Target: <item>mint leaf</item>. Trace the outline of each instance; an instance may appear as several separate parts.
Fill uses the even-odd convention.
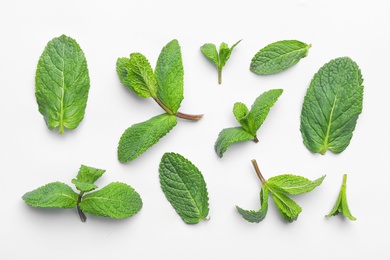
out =
[[[236,207],[237,210],[242,217],[249,222],[256,223],[258,223],[262,221],[265,217],[267,213],[268,209],[268,188],[265,186],[263,186],[260,192],[260,208],[258,211],[248,210],[244,210],[241,208],[237,206]]]
[[[72,179],[72,183],[75,184],[76,188],[80,191],[84,192],[88,192],[97,188],[97,187],[98,186],[94,185],[95,181],[99,178],[104,174],[105,170],[103,170],[83,165],[81,165],[77,177],[74,179]]]
[[[175,116],[167,114],[161,114],[146,121],[141,123],[135,124],[125,130],[120,139],[117,151],[118,151],[118,158],[120,162],[128,162],[133,160],[143,153],[149,148],[156,143],[172,129],[177,123],[177,119]]]
[[[321,184],[325,177],[325,175],[313,181],[311,181],[305,177],[288,174],[280,175],[268,179],[267,185],[274,190],[282,193],[286,193],[291,195],[295,195],[309,192]]]
[[[222,158],[224,153],[231,144],[239,142],[253,140],[254,136],[241,127],[236,127],[232,128],[227,128],[222,130],[219,134],[214,146],[215,151],[220,158]]]
[[[180,46],[177,40],[173,40],[164,46],[158,58],[155,70],[155,74],[157,81],[158,88],[157,91],[157,96],[162,103],[174,114],[177,112],[183,99],[183,95],[184,73]]]
[[[53,129],[57,127],[60,134],[64,134],[64,129],[75,129],[83,119],[87,102],[90,83],[86,59],[82,50],[76,41],[69,37],[63,35],[49,41],[44,50],[38,62],[35,79],[35,94],[39,109],[39,112],[43,115],[48,128]]]
[[[252,59],[250,66],[250,70],[256,74],[265,75],[277,73],[285,70],[291,67],[299,62],[299,60],[307,56],[309,48],[312,46],[299,41],[293,40],[283,40],[281,41],[275,42],[268,45],[263,48],[258,52],[255,55]]]
[[[346,192],[346,188],[347,174],[344,174],[343,176],[343,180],[341,188],[336,202],[332,210],[331,211],[326,217],[329,218],[338,214],[341,213],[346,217],[353,221],[357,219],[351,214],[347,201]]]
[[[25,202],[29,205],[34,207],[47,208],[72,208],[76,206],[78,198],[78,194],[73,191],[72,188],[65,184],[60,182],[53,182],[34,190],[26,193],[22,197]]]
[[[228,128],[224,129],[220,132],[216,142],[214,146],[216,152],[219,157],[222,157],[224,153],[231,144],[238,142],[252,140],[255,142],[259,142],[257,138],[256,133],[266,118],[271,108],[275,103],[284,90],[281,89],[274,89],[263,93],[257,98],[249,111],[245,104],[238,102],[234,103],[233,112],[237,120],[242,127]]]
[[[132,216],[141,210],[142,206],[142,201],[139,194],[130,186],[124,183],[114,182],[97,191],[88,194],[84,196],[79,204],[80,207],[83,212],[99,216],[109,217],[119,219],[127,218]]]
[[[314,76],[307,91],[304,101],[301,114],[301,125],[300,129],[303,137],[304,144],[311,152],[325,154],[328,149],[335,153],[340,153],[346,149],[350,142],[359,115],[362,111],[363,93],[363,79],[358,65],[348,57],[343,57],[332,60],[321,68]]]
[[[227,44],[223,42],[221,44],[219,48],[219,52],[218,53],[216,47],[214,44],[208,43],[205,44],[200,48],[205,57],[215,64],[218,70],[218,83],[221,84],[222,82],[222,70],[225,65],[227,61],[230,57],[233,50],[236,46],[241,40],[234,44],[233,44],[231,48],[229,48]]]
[[[301,212],[302,208],[291,199],[285,195],[281,193],[274,191],[270,193],[272,193],[272,197],[281,215],[286,221],[291,223],[292,222],[296,220],[297,220],[298,216]]]
[[[165,195],[168,200],[185,223],[190,224],[195,224],[208,216],[209,211],[208,194],[206,184],[202,175],[198,168],[187,159],[182,156],[182,155],[174,153],[165,153],[162,158],[159,166],[160,180],[161,187]]]
[[[120,82],[125,86],[130,89],[130,90],[135,92],[135,91],[130,82],[128,75],[129,75],[130,60],[129,58],[121,57],[123,58],[118,58],[116,64],[116,70],[119,77]]]

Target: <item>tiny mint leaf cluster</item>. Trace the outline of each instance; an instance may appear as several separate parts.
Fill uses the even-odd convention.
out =
[[[217,68],[218,72],[218,83],[221,84],[222,82],[222,70],[225,65],[227,61],[230,57],[233,50],[240,42],[241,40],[233,44],[231,48],[229,48],[227,44],[223,42],[221,43],[219,49],[219,53],[215,45],[216,44],[208,43],[205,44],[200,48],[205,57],[213,63],[214,63]]]
[[[338,197],[334,206],[330,213],[325,217],[329,218],[336,215],[340,213],[349,219],[353,221],[357,219],[351,214],[347,201],[346,190],[347,173],[343,175],[343,180],[341,188]]]
[[[121,83],[142,98],[153,98],[166,113],[154,117],[144,122],[133,125],[124,131],[120,139],[117,150],[118,154],[118,160],[121,162],[128,162],[135,159],[156,143],[172,129],[177,123],[177,117],[196,121],[201,119],[203,115],[190,115],[179,112],[178,110],[183,99],[184,73],[180,46],[177,40],[171,40],[162,50],[158,58],[154,72],[145,56],[139,53],[132,53],[129,58],[118,58],[116,68]]]
[[[296,195],[310,192],[311,191],[322,183],[325,177],[325,175],[313,181],[311,181],[304,177],[290,174],[285,174],[272,177],[267,180],[263,177],[260,171],[256,160],[252,160],[253,165],[262,185],[260,193],[260,209],[257,211],[249,210],[245,210],[237,206],[236,207],[238,211],[245,220],[257,223],[263,220],[267,214],[268,206],[268,194],[271,194],[274,202],[284,220],[291,222],[297,220],[299,214],[301,213],[302,209],[295,201],[291,199],[288,195]]]
[[[241,126],[240,127],[226,128],[222,130],[219,134],[214,146],[215,151],[220,158],[222,157],[224,153],[231,144],[239,142],[253,140],[254,142],[258,142],[258,139],[256,135],[257,130],[259,129],[265,120],[271,108],[279,98],[283,91],[282,89],[274,89],[263,93],[256,99],[250,110],[246,107],[246,105],[240,102],[235,103],[233,109],[233,113],[237,120]]]
[[[80,192],[78,195],[69,185],[59,182],[54,182],[47,184],[32,191],[25,193],[22,198],[29,205],[33,207],[44,208],[77,208],[81,221],[86,222],[86,217],[84,213],[113,218],[121,219],[130,217],[142,209],[142,201],[140,195],[130,186],[124,183],[118,182],[111,183],[97,191],[90,192],[98,188],[94,183],[101,177],[105,170],[98,169],[82,165],[79,170],[77,177],[72,180],[72,182]],[[87,192],[91,193],[85,194]]]

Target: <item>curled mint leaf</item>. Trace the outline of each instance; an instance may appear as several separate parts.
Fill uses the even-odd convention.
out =
[[[261,49],[252,59],[250,66],[251,71],[257,74],[263,75],[274,74],[285,70],[291,67],[299,62],[299,60],[307,56],[309,48],[312,46],[296,40],[282,40],[270,44]]]
[[[350,142],[359,116],[362,111],[363,93],[363,79],[359,67],[354,61],[347,57],[342,57],[330,61],[323,66],[319,70],[314,76],[307,91],[305,96],[301,114],[301,124],[300,128],[305,146],[313,153],[325,154],[328,149],[335,153],[340,153],[346,149]]]
[[[160,180],[161,187],[166,197],[176,211],[185,223],[190,224],[196,224],[201,220],[207,218],[209,212],[208,193],[205,181],[202,174],[197,167],[181,155],[176,153],[165,153],[162,158],[159,166]]]
[[[253,140],[254,142],[258,142],[258,137],[257,139],[256,133],[265,120],[271,108],[276,102],[284,90],[280,89],[273,89],[263,93],[257,98],[252,106],[250,112],[244,103],[239,102],[235,103],[233,109],[233,113],[241,127],[227,128],[223,129],[219,134],[214,146],[215,151],[220,158],[222,157],[224,153],[231,144],[244,141]]]
[[[63,35],[49,41],[44,50],[38,62],[35,79],[35,94],[40,113],[44,116],[45,121],[49,129],[53,129],[57,127],[60,134],[64,134],[64,129],[75,129],[83,119],[87,102],[90,82],[86,59],[82,50],[76,41],[68,36]]]
[[[346,190],[347,173],[343,175],[343,180],[341,188],[338,197],[334,206],[330,213],[325,217],[329,218],[336,215],[340,213],[342,214],[349,219],[353,221],[357,219],[351,214],[347,201]]]
[[[249,222],[256,223],[258,223],[262,221],[266,216],[268,209],[268,189],[265,185],[261,188],[260,195],[260,208],[258,211],[250,210],[245,210],[236,205],[237,210],[242,217]]]

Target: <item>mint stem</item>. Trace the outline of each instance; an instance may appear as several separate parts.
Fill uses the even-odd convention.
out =
[[[222,69],[218,69],[218,83],[221,84],[222,82]]]
[[[82,211],[80,207],[79,208],[79,204],[81,201],[82,197],[84,193],[85,192],[80,192],[79,197],[78,195],[77,207],[78,213],[82,222],[86,222],[87,217],[85,215]]]
[[[253,141],[256,143],[260,142],[259,141],[256,135],[255,134]]]
[[[259,178],[262,183],[262,184],[266,184],[266,180],[265,179],[262,175],[259,168],[257,163],[255,159],[254,159],[252,160],[251,160],[254,167],[257,175],[258,175]]]
[[[178,111],[175,115],[160,99],[156,98],[154,98],[154,99],[162,109],[168,113],[168,114],[177,116],[177,117],[189,120],[196,121],[200,120],[203,116],[204,115],[191,115],[179,112]]]

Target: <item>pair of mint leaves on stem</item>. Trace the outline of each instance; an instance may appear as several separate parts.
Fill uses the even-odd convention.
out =
[[[90,192],[98,188],[94,183],[104,174],[105,170],[95,168],[82,165],[80,168],[76,178],[72,179],[72,181],[79,193],[78,195],[69,185],[59,182],[53,182],[27,193],[22,196],[23,200],[30,206],[41,208],[77,208],[81,221],[86,222],[86,217],[84,213],[113,218],[121,219],[130,217],[140,211],[142,207],[142,201],[140,195],[130,186],[124,183],[118,182],[111,183],[97,191]]]
[[[133,160],[143,153],[149,148],[156,143],[172,129],[177,123],[177,117],[196,121],[201,119],[203,115],[190,115],[179,112],[178,110],[183,99],[184,72],[180,46],[177,40],[171,40],[162,50],[158,58],[155,70],[154,71],[145,56],[139,53],[132,53],[129,58],[118,58],[116,68],[121,83],[142,98],[152,98],[157,102],[160,107],[164,109],[165,113],[154,117],[144,122],[133,125],[124,131],[120,139],[118,147],[118,158],[120,162],[128,162]]]

